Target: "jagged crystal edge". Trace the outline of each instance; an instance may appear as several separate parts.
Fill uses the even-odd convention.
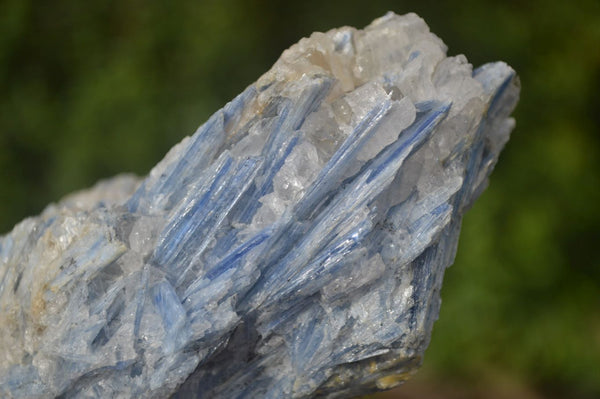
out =
[[[445,57],[446,47],[415,14],[400,16],[389,13],[361,31],[349,27],[316,34],[287,50],[273,68],[167,154],[144,180],[120,176],[48,207],[39,217],[24,220],[0,240],[0,394],[7,397],[269,397],[343,396],[393,387],[418,368],[439,311],[439,296],[444,270],[454,260],[462,213],[484,189],[489,175],[515,123],[509,116],[518,98],[518,81],[512,68],[501,62],[484,65],[473,72],[463,56]]]

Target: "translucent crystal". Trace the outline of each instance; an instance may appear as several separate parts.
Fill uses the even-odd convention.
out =
[[[509,116],[518,98],[518,82],[512,69],[500,61],[473,70],[464,56],[446,57],[446,48],[418,16],[389,14],[361,30],[345,28],[314,34],[285,51],[273,68],[201,126],[195,134],[176,145],[145,179],[121,176],[49,206],[40,216],[24,220],[0,241],[0,392],[3,397],[224,397],[270,397],[344,396],[393,387],[419,366],[440,306],[439,293],[445,268],[453,262],[463,210],[481,193],[515,122]]]

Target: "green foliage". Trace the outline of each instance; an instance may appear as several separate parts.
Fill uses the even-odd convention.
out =
[[[523,381],[541,392],[557,392],[564,397],[600,396],[600,251],[600,141],[600,3],[596,0],[569,2],[559,0],[509,1],[318,1],[310,0],[291,2],[233,0],[193,2],[3,0],[0,4],[0,232],[6,232],[23,217],[39,213],[44,205],[72,191],[123,171],[146,174],[167,150],[271,66],[281,51],[310,32],[345,25],[363,26],[386,11],[419,13],[448,45],[450,54],[465,53],[475,65],[502,58],[516,69],[522,80],[522,98],[516,112],[517,126],[495,172],[490,187],[466,217],[455,267],[449,268],[442,293],[444,304],[424,366],[440,378],[474,381],[490,369]]]

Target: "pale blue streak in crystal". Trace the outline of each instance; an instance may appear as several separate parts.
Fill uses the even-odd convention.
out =
[[[228,213],[251,183],[262,162],[260,158],[248,158],[236,164],[226,151],[221,157],[215,175],[209,172],[207,176],[214,177],[209,187],[202,187],[198,196],[189,196],[190,201],[184,202],[173,221],[164,231],[161,235],[160,244],[155,252],[154,260],[157,264],[164,265],[176,282],[176,287],[182,282],[188,271],[194,264],[194,258],[201,255]]]
[[[418,146],[423,143],[436,126],[445,118],[450,108],[450,104],[431,103],[423,104],[420,107],[417,103],[417,108],[420,112],[417,116],[416,120],[409,128],[404,131],[398,139],[374,159],[373,165],[369,166],[369,176],[365,184],[370,184],[376,177],[384,172],[393,173],[397,171],[406,157]]]
[[[178,297],[171,284],[164,281],[152,287],[152,293],[153,303],[162,319],[163,327],[165,331],[164,342],[164,351],[168,353],[172,352],[177,349],[177,341],[187,320],[186,313]]]
[[[256,235],[249,240],[245,242],[229,254],[220,262],[216,265],[206,274],[206,278],[211,279],[216,278],[230,269],[238,267],[246,255],[257,248],[269,238],[270,238],[272,233],[269,228]]]
[[[330,159],[320,172],[315,181],[307,191],[305,195],[295,208],[295,214],[298,219],[303,219],[308,217],[314,211],[316,206],[334,189],[343,176],[347,169],[349,164],[356,161],[356,154],[374,134],[381,122],[386,116],[392,105],[390,101],[385,101],[375,106],[360,122],[354,130]]]
[[[212,179],[204,179],[204,183],[198,189],[198,193],[192,197],[190,202],[182,204],[182,212],[178,212],[171,223],[165,228],[159,239],[160,243],[156,249],[154,255],[154,261],[160,265],[167,265],[172,268],[176,267],[173,262],[177,257],[188,256],[189,252],[183,252],[182,249],[189,247],[190,241],[195,238],[194,232],[201,227],[208,212],[209,201],[223,186],[224,181],[232,168],[234,160],[225,152],[214,165],[209,172],[205,172],[204,177],[212,177]]]
[[[302,133],[299,129],[308,115],[318,107],[329,92],[332,85],[331,79],[317,79],[316,82],[312,82],[305,88],[297,101],[293,103],[288,99],[284,100],[279,104],[278,121],[264,146],[262,154],[265,159],[263,170],[256,178],[255,188],[251,192],[251,196],[244,198],[246,206],[233,218],[242,223],[250,223],[260,204],[259,199],[272,191],[272,185],[273,179],[300,140]]]

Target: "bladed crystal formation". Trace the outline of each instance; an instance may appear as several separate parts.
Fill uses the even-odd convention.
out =
[[[213,398],[347,396],[396,386],[419,366],[440,306],[439,294],[444,271],[454,260],[462,213],[482,191],[515,122],[509,116],[518,99],[518,81],[513,70],[501,61],[473,69],[464,56],[446,57],[446,47],[416,14],[401,16],[389,13],[362,30],[347,27],[315,34],[286,50],[270,71],[215,114],[192,135],[176,145],[145,179],[120,176],[49,206],[39,217],[26,219],[0,240],[0,394],[4,397],[200,397]]]

